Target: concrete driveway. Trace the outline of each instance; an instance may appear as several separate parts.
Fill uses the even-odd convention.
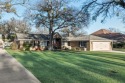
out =
[[[119,51],[112,50],[111,52],[120,53],[125,53],[125,52]]]
[[[16,59],[11,56],[4,50],[0,48],[0,83],[42,83],[32,74],[30,73],[32,72],[30,72],[19,63]]]
[[[108,52],[119,53],[124,53],[125,55],[125,52],[119,51],[111,50],[113,51],[102,51],[104,52]]]

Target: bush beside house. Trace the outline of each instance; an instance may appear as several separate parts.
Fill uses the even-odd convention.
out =
[[[31,44],[27,42],[26,41],[23,45],[23,49],[27,51],[29,51],[31,46]]]
[[[18,48],[18,46],[16,42],[13,42],[11,45],[11,49],[13,50],[17,50]]]
[[[113,48],[124,48],[125,50],[125,42],[118,42],[120,43],[115,43],[113,44]]]

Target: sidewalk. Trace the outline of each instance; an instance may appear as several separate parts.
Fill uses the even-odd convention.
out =
[[[32,74],[26,69],[14,58],[8,54],[5,50],[1,49],[0,50],[0,83],[40,83],[40,81]]]

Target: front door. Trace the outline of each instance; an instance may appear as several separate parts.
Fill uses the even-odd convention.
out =
[[[54,49],[61,49],[61,38],[55,38],[54,41],[54,46],[53,44]]]

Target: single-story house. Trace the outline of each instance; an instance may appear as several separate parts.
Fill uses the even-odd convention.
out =
[[[77,37],[72,35],[73,36],[70,36],[64,37],[59,34],[60,33],[55,33],[53,37],[54,38],[53,43],[54,50],[55,49],[63,49],[67,48],[68,49],[72,49],[76,48],[90,51],[107,51],[112,50],[112,40],[96,36],[90,35],[86,35]],[[37,45],[37,47],[48,48],[49,44],[49,35],[47,34],[28,34],[16,33],[17,38],[16,39],[15,41],[18,43],[18,48],[19,48],[23,47],[23,43],[26,42],[30,42],[33,48],[34,47]]]

